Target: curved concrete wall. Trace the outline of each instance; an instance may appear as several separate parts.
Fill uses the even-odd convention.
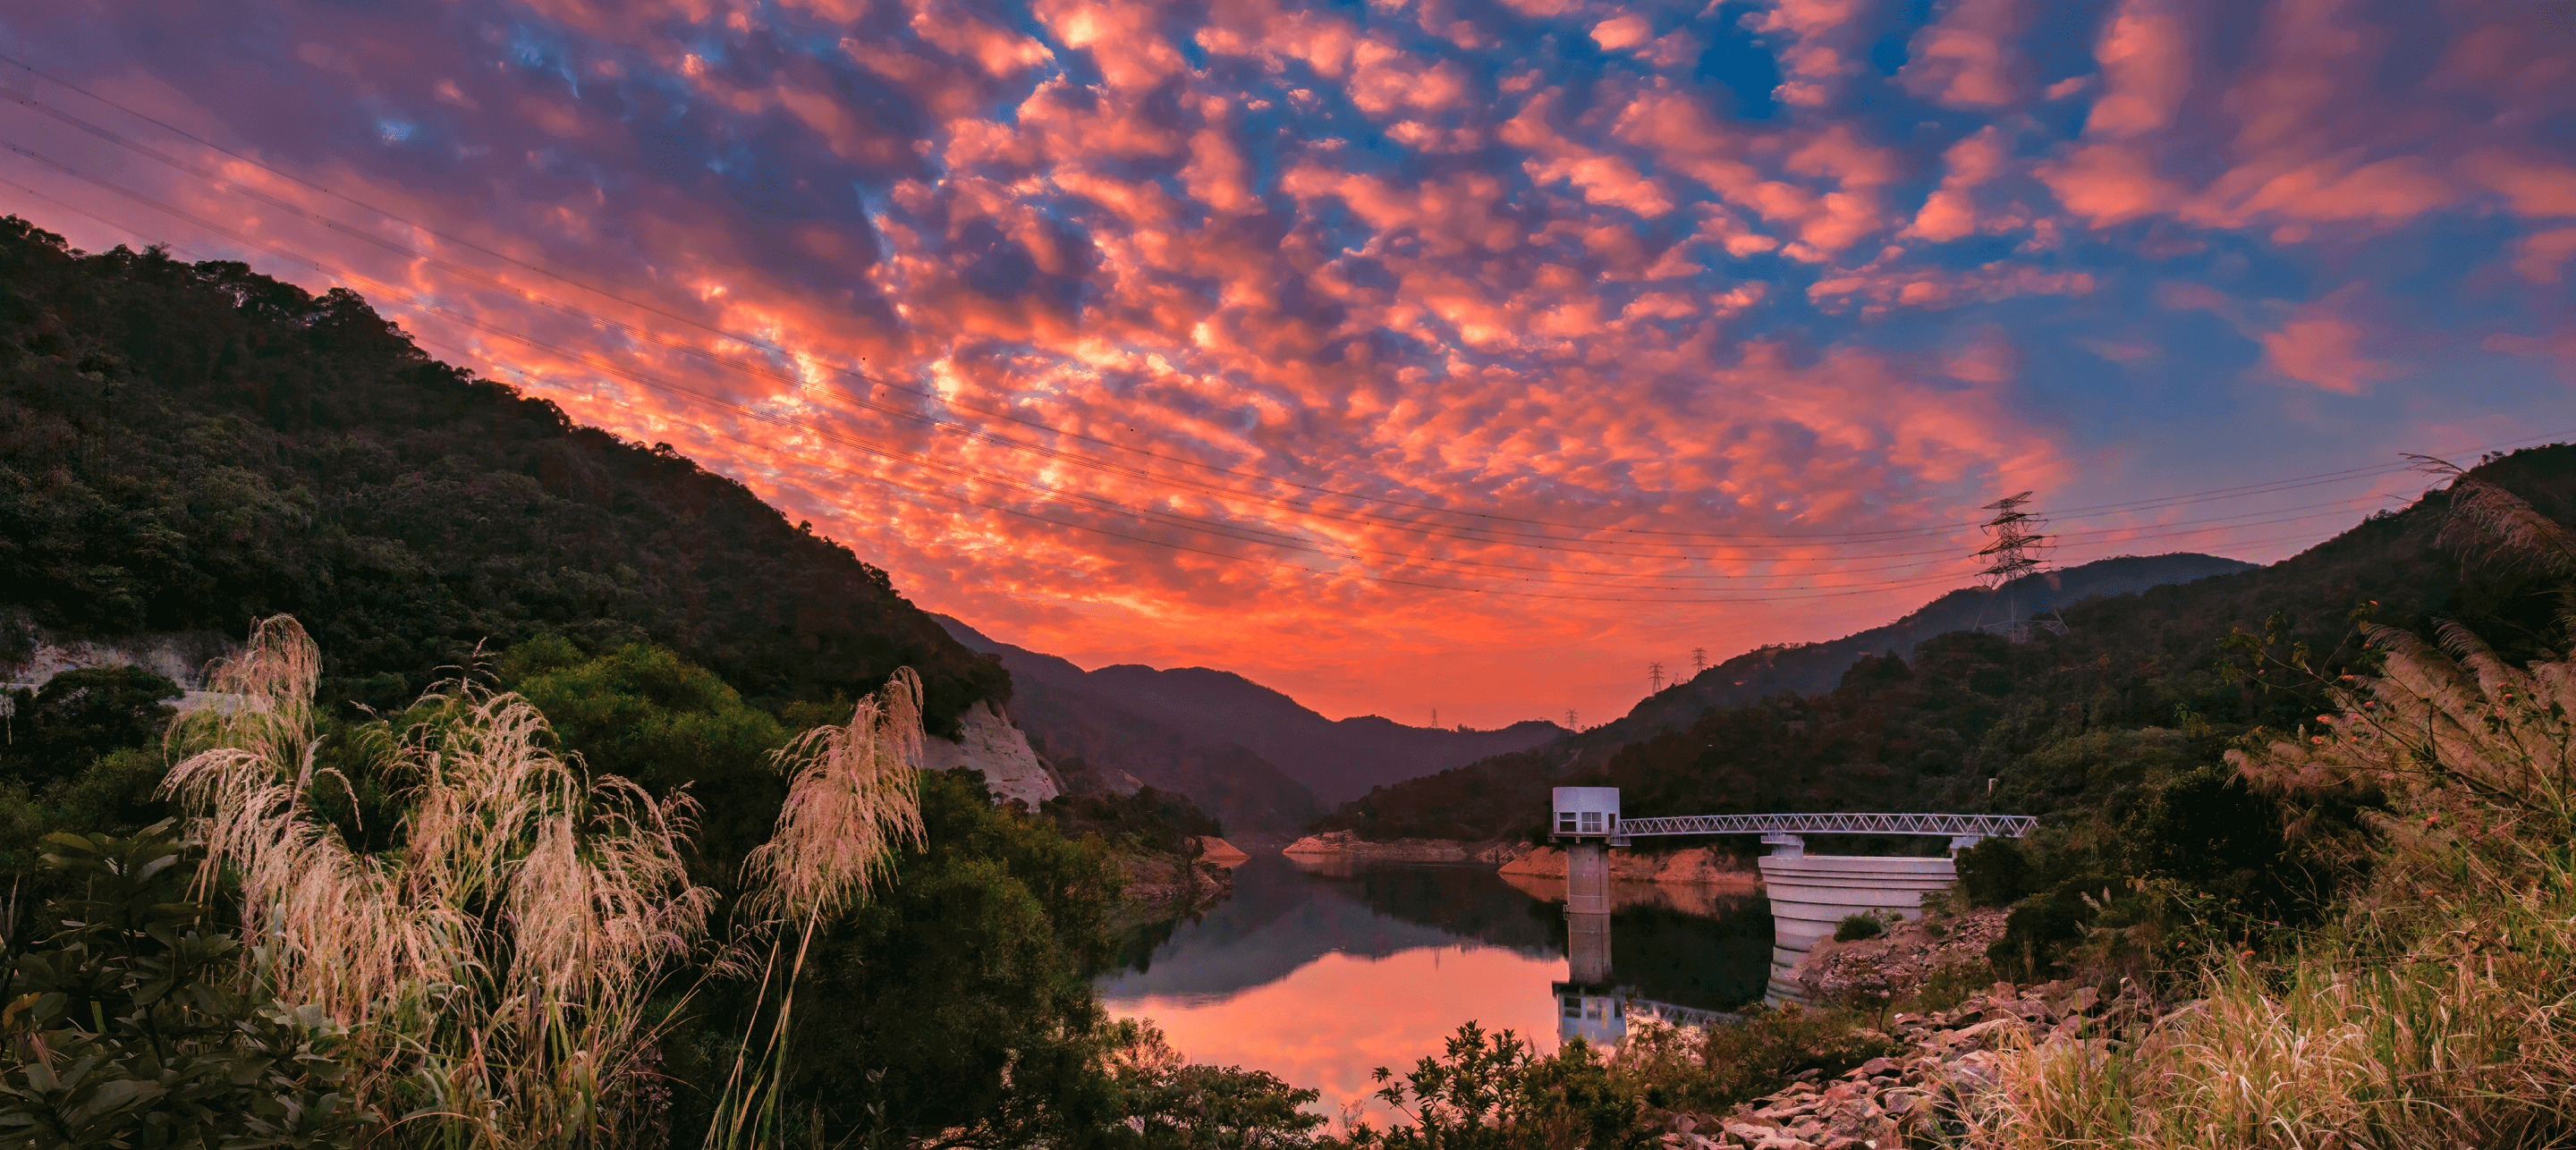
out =
[[[1775,1000],[1803,997],[1786,976],[1818,940],[1829,937],[1844,917],[1867,911],[1894,911],[1907,918],[1916,917],[1924,894],[1944,889],[1957,878],[1951,858],[1773,855],[1758,859],[1774,918],[1775,934],[1769,997]]]

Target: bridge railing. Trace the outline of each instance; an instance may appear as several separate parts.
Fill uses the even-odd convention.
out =
[[[2038,820],[2035,816],[1904,813],[1840,813],[1675,816],[1619,819],[1614,833],[1626,837],[1739,833],[1762,834],[1888,834],[1990,837],[2022,837],[2036,827]]]

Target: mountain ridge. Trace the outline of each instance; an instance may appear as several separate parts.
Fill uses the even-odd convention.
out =
[[[1014,713],[1051,756],[1070,753],[1062,748],[1102,746],[1094,728],[1101,722],[1141,721],[1203,756],[1233,748],[1277,773],[1302,789],[1318,807],[1365,793],[1368,788],[1551,742],[1567,733],[1556,724],[1534,720],[1491,731],[1412,727],[1378,715],[1328,719],[1283,693],[1234,672],[1202,667],[1160,669],[1137,663],[1110,664],[1087,672],[1068,660],[1001,642],[963,622],[941,614],[934,617],[968,648],[999,656],[1015,685]],[[1181,790],[1206,804],[1165,756],[1171,743],[1158,737],[1152,758],[1127,750],[1107,761],[1082,753],[1087,766],[1120,770],[1154,786]],[[1261,830],[1294,831],[1304,823],[1264,824]]]
[[[2192,551],[2106,558],[2023,578],[1993,592],[1973,587],[1950,590],[1892,622],[1833,639],[1800,644],[1767,646],[1727,659],[1640,701],[1628,714],[1591,730],[1626,741],[1685,726],[1707,707],[1743,704],[1785,690],[1810,695],[1834,688],[1844,671],[1863,657],[1891,651],[1908,658],[1917,645],[1933,636],[1999,620],[2004,610],[1997,597],[2007,595],[2026,617],[2059,610],[2101,595],[2129,594],[2213,576],[2256,569],[2256,564]]]

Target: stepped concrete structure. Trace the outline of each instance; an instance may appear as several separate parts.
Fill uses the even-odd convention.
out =
[[[1787,975],[1808,951],[1853,913],[1884,913],[1900,918],[1917,917],[1923,897],[1956,881],[1954,853],[1989,837],[2022,837],[2037,825],[2031,816],[1894,813],[1842,813],[1688,816],[1622,819],[1617,787],[1560,787],[1553,790],[1552,837],[1568,850],[1568,926],[1580,921],[1606,934],[1610,902],[1607,851],[1642,837],[1709,834],[1759,834],[1772,852],[1758,861],[1772,909],[1775,934],[1767,999],[1775,1002],[1800,997]],[[1805,850],[1806,834],[1898,834],[1948,837],[1950,854],[1941,857],[1808,855]],[[1592,981],[1608,980],[1605,961]]]

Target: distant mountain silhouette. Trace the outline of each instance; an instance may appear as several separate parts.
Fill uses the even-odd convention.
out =
[[[1123,772],[1158,788],[1181,790],[1226,822],[1229,830],[1285,831],[1298,829],[1323,805],[1338,803],[1383,785],[1549,742],[1567,733],[1554,723],[1533,720],[1490,731],[1411,727],[1374,715],[1332,721],[1277,691],[1235,674],[1203,668],[1158,669],[1129,663],[1086,672],[1066,660],[999,642],[943,615],[939,622],[968,649],[999,655],[1015,686],[1012,707],[1021,724],[1052,758],[1078,757],[1096,770]],[[1279,781],[1303,791],[1304,806],[1291,801]]]
[[[2142,593],[2150,588],[2254,569],[2255,564],[2194,552],[2104,559],[2020,580],[1996,593],[1970,587],[1949,592],[1895,622],[1833,640],[1790,646],[1765,647],[1731,658],[1643,700],[1627,715],[1591,733],[1624,742],[1687,726],[1709,708],[1747,703],[1780,693],[1819,694],[1836,688],[1845,672],[1864,656],[1893,652],[1910,659],[1917,644],[1936,635],[2005,620],[2007,597],[2023,619],[2092,599]]]

